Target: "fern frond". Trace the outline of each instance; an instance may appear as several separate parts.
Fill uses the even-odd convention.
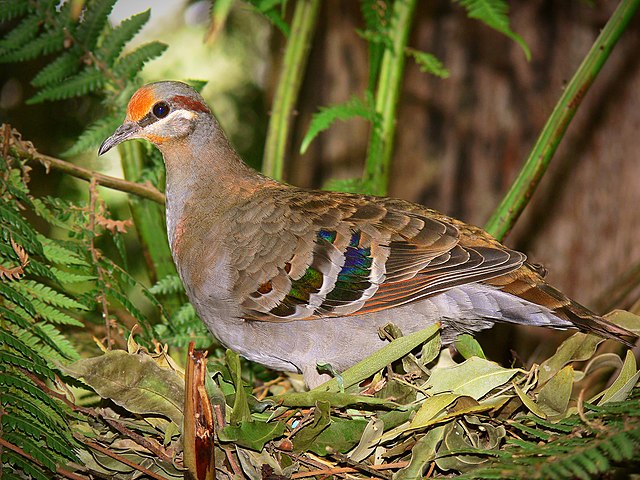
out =
[[[11,451],[6,451],[3,455],[3,463],[6,462],[6,464],[15,466],[20,475],[16,475],[15,479],[24,479],[23,472],[27,475],[29,479],[38,480],[51,480],[51,472],[46,473],[38,466]]]
[[[20,0],[3,0],[0,3],[0,23],[8,22],[8,21],[20,16],[27,14],[32,8],[28,1]]]
[[[167,275],[150,288],[149,289],[149,293],[156,295],[169,295],[184,292],[184,287],[180,278],[178,275]]]
[[[82,283],[95,280],[98,278],[94,275],[90,275],[71,272],[54,267],[50,267],[50,271],[54,276],[56,280],[64,284],[73,284]]]
[[[8,364],[22,368],[40,376],[45,377],[53,381],[55,376],[52,370],[47,366],[44,363],[35,353],[22,342],[19,342],[24,346],[26,355],[31,354],[36,356],[31,358],[27,358],[22,355],[6,350],[0,350],[0,364]]]
[[[61,50],[64,46],[64,31],[52,30],[41,35],[17,49],[5,54],[0,55],[0,63],[5,63],[22,62],[33,59],[39,56],[49,54]]]
[[[447,79],[450,74],[439,59],[434,54],[419,51],[408,47],[405,52],[412,57],[413,57],[420,70],[423,72],[432,74],[440,78]]]
[[[167,45],[160,42],[154,41],[141,46],[118,60],[115,65],[114,72],[118,77],[133,79],[139,72],[145,63],[159,56],[167,49]]]
[[[73,448],[69,443],[44,426],[33,421],[32,418],[26,418],[20,412],[14,411],[12,415],[6,414],[2,416],[2,424],[5,430],[15,431],[19,431],[32,437],[38,440],[43,440],[47,446],[66,458],[70,460],[77,460]]]
[[[41,18],[37,15],[31,15],[23,19],[20,24],[11,30],[0,42],[0,56],[20,47],[32,40],[36,37],[41,25]]]
[[[10,389],[14,390],[19,389],[31,397],[36,399],[45,404],[51,409],[55,411],[56,415],[63,417],[65,414],[65,410],[60,406],[62,405],[40,389],[29,379],[22,374],[22,372],[14,371],[7,371],[0,374],[0,391],[6,391]]]
[[[41,323],[36,326],[36,332],[40,338],[52,348],[63,356],[65,360],[76,360],[80,358],[80,355],[73,344],[57,329],[52,324]]]
[[[102,58],[109,66],[113,66],[113,61],[119,56],[127,42],[131,40],[149,20],[150,16],[150,9],[127,18],[106,35],[99,50]]]
[[[23,435],[19,435],[14,432],[7,432],[2,435],[5,440],[20,447],[21,448],[44,466],[53,472],[56,470],[56,462],[57,458],[53,455],[51,451],[43,447],[42,442],[35,442],[28,437]]]
[[[98,147],[104,139],[111,135],[121,122],[121,119],[115,115],[106,115],[106,116],[98,120],[83,131],[71,148],[70,148],[61,155],[64,157],[70,157]]]
[[[81,55],[80,51],[75,49],[64,53],[40,70],[32,80],[31,84],[36,87],[44,87],[64,79],[77,73],[82,64]]]
[[[6,204],[0,204],[0,222],[5,224],[2,227],[12,232],[19,233],[23,238],[27,239],[32,252],[38,254],[43,253],[42,247],[33,228],[25,220]],[[3,238],[7,238],[4,234]],[[19,244],[21,242],[15,242]]]
[[[309,128],[301,144],[301,153],[305,152],[311,142],[318,134],[327,129],[337,120],[346,120],[358,116],[366,119],[372,122],[375,120],[376,114],[371,97],[368,97],[364,100],[354,96],[345,103],[322,108],[319,112],[313,115]]]
[[[77,253],[64,247],[58,243],[45,237],[40,236],[39,238],[42,243],[44,255],[51,262],[63,265],[74,265],[78,266],[91,267],[91,265]]]
[[[18,289],[23,291],[23,293],[30,294],[36,297],[40,300],[48,304],[63,308],[70,309],[88,310],[88,307],[73,299],[43,284],[30,280],[23,280],[15,285]]]
[[[529,48],[525,41],[510,28],[508,14],[509,7],[506,0],[454,0],[463,6],[467,11],[468,17],[479,20],[495,30],[514,40],[520,46],[524,52],[527,60],[531,60],[531,53]]]
[[[103,87],[107,81],[101,71],[94,67],[87,67],[85,70],[57,85],[47,87],[41,90],[34,96],[28,99],[26,103],[32,105],[47,100],[60,100],[85,95]]]
[[[13,288],[6,282],[0,282],[0,295],[4,297],[11,302],[21,307],[30,315],[34,317],[37,315],[36,309],[31,301],[21,293],[17,291]]]
[[[78,43],[82,45],[85,49],[89,51],[93,50],[97,43],[100,34],[106,26],[108,22],[108,17],[112,10],[117,0],[101,0],[99,1],[90,1],[83,12],[83,20],[79,25],[76,32],[76,38]]]

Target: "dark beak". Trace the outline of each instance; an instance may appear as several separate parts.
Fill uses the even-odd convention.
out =
[[[126,122],[116,129],[114,133],[103,142],[99,149],[98,154],[101,155],[105,153],[115,146],[123,142],[132,138],[136,138],[136,135],[141,128],[138,124],[131,122]]]

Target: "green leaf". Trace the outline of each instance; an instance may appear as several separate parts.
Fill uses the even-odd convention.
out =
[[[411,451],[411,459],[409,464],[394,474],[393,480],[411,480],[423,478],[424,471],[427,464],[435,459],[437,448],[443,438],[445,431],[445,426],[439,426],[433,428],[425,435],[418,440]]]
[[[177,274],[173,275],[168,275],[159,280],[156,284],[149,288],[149,292],[155,295],[166,295],[184,292],[184,287],[180,278]]]
[[[572,365],[568,365],[553,376],[547,383],[543,385],[538,394],[537,401],[538,406],[549,416],[558,416],[562,417],[566,414],[571,396],[573,385],[574,374]]]
[[[515,41],[522,49],[528,61],[531,61],[531,53],[529,48],[525,41],[510,28],[508,14],[508,3],[504,0],[454,0],[466,8],[468,17],[479,20],[495,30],[505,35]]]
[[[565,366],[568,363],[574,361],[582,361],[587,360],[593,356],[597,347],[604,339],[600,337],[583,333],[576,333],[563,342],[558,348],[553,356],[541,363],[538,369],[539,373],[539,383],[542,384],[546,382]]]
[[[462,334],[457,337],[455,344],[456,349],[466,360],[474,356],[484,359],[487,359],[480,345],[476,339],[472,336],[468,334]]]
[[[237,445],[257,451],[261,451],[266,443],[272,440],[283,436],[285,429],[285,424],[282,422],[274,422],[268,423],[256,421],[249,422],[244,420],[237,425],[229,425],[219,432],[218,437],[221,442],[232,442]]]
[[[235,389],[235,398],[231,418],[231,424],[234,425],[243,422],[247,422],[251,421],[251,416],[246,393],[244,389],[244,384],[241,375],[241,368],[239,356],[234,352],[228,349],[227,349],[225,353],[226,364],[229,369]]]
[[[330,413],[330,405],[325,402],[318,402],[314,410],[314,417],[312,423],[302,429],[293,437],[294,451],[299,452],[306,451],[313,447],[314,442],[323,430],[328,427],[331,422]],[[324,454],[327,453],[325,449]]]
[[[617,378],[604,393],[597,405],[602,405],[613,402],[617,402],[625,400],[632,389],[638,382],[640,377],[640,373],[637,369],[635,357],[631,350],[627,350],[625,360],[622,368]]]
[[[322,402],[327,403],[335,408],[359,405],[371,405],[388,408],[401,408],[398,404],[384,399],[361,395],[355,395],[347,393],[312,390],[307,392],[298,392],[288,393],[271,397],[267,400],[276,402],[276,404],[291,407],[305,407],[313,406],[318,402]]]
[[[301,153],[305,153],[312,140],[320,133],[330,127],[335,121],[339,120],[344,121],[354,117],[359,116],[372,122],[376,119],[376,114],[371,96],[367,96],[364,100],[358,97],[353,97],[345,103],[322,108],[319,112],[313,115],[309,128],[302,142],[300,149]]]
[[[444,66],[440,60],[435,55],[410,48],[405,49],[406,54],[413,57],[420,70],[425,73],[429,73],[440,78],[446,79],[450,76],[450,72]]]
[[[492,390],[508,382],[519,370],[503,368],[496,363],[477,357],[472,357],[462,363],[448,368],[435,368],[427,383],[432,387],[430,392],[434,393],[450,392],[471,397],[478,400]]]
[[[62,153],[61,157],[70,157],[93,149],[97,149],[103,140],[112,134],[121,122],[120,117],[115,115],[108,115],[99,119],[84,130],[69,149]]]
[[[410,429],[416,429],[421,428],[434,419],[440,413],[461,396],[456,393],[442,393],[431,396],[425,399],[409,426]]]
[[[58,292],[47,286],[32,280],[23,280],[15,285],[24,293],[29,294],[48,304],[63,308],[83,310],[88,310],[88,307],[62,293]]]
[[[98,393],[101,397],[109,399],[132,413],[139,414],[162,415],[169,418],[181,428],[183,416],[182,412],[184,403],[184,380],[175,372],[167,368],[162,368],[149,356],[145,354],[130,354],[121,350],[113,350],[98,357],[83,359],[65,367],[60,367],[65,373],[77,379],[82,379]]]
[[[31,84],[36,87],[44,87],[62,80],[77,73],[80,68],[83,64],[80,50],[73,50],[65,52],[41,69],[32,80]]]
[[[394,340],[390,343],[373,354],[342,373],[343,384],[345,389],[367,378],[383,368],[406,355],[419,345],[432,338],[439,332],[440,324],[436,323],[424,329]],[[339,388],[337,379],[332,379],[312,390],[315,391],[338,392]]]

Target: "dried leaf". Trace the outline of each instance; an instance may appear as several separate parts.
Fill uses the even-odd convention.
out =
[[[114,350],[97,357],[80,360],[68,366],[59,366],[65,373],[77,379],[81,378],[97,392],[101,397],[110,399],[132,413],[141,414],[162,415],[170,419],[182,428],[183,416],[182,412],[184,399],[184,380],[173,371],[159,367],[155,361],[147,355],[142,353],[133,355],[121,350]]]

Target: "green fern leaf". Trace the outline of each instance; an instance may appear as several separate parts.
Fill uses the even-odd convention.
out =
[[[21,395],[17,395],[11,392],[4,392],[0,400],[4,406],[11,406],[11,410],[23,411],[28,415],[33,417],[36,422],[45,426],[55,432],[60,431],[64,431],[66,426],[66,419],[58,416],[44,404],[36,400],[26,396]]]
[[[87,282],[96,280],[98,278],[94,275],[89,275],[71,272],[54,267],[50,267],[52,273],[55,277],[56,280],[64,284],[74,284]]]
[[[40,16],[36,14],[27,17],[22,20],[21,23],[11,30],[0,42],[0,56],[20,47],[34,39],[37,35],[40,28],[41,20]]]
[[[114,61],[122,51],[127,42],[131,40],[149,20],[150,16],[150,10],[148,9],[129,18],[123,21],[116,27],[106,35],[100,49],[99,54],[103,60],[107,65],[112,66]]]
[[[313,115],[309,128],[301,144],[301,153],[305,152],[311,142],[318,134],[327,129],[337,120],[346,120],[354,117],[359,116],[373,122],[375,120],[376,114],[370,96],[365,101],[358,97],[353,97],[345,103],[323,108],[317,113]]]
[[[149,293],[156,295],[169,295],[184,292],[184,287],[180,278],[178,275],[167,275],[150,288],[149,289]]]
[[[36,87],[44,87],[60,81],[72,75],[76,74],[82,65],[81,52],[77,48],[64,53],[47,65],[32,79],[31,84]]]
[[[4,350],[0,350],[0,364],[10,364],[27,370],[33,373],[47,378],[53,381],[55,376],[52,370],[41,361],[37,355],[31,359],[29,359],[15,353]],[[27,353],[36,354],[24,344],[23,344]],[[40,361],[36,361],[37,358]]]
[[[504,0],[454,0],[464,6],[467,11],[468,17],[479,20],[495,30],[505,35],[515,41],[521,47],[525,54],[527,60],[531,60],[531,53],[529,48],[525,41],[510,28],[508,14],[508,3]]]
[[[97,43],[100,34],[108,23],[108,17],[112,10],[117,0],[101,0],[99,1],[89,1],[87,7],[83,12],[83,19],[76,31],[76,41],[87,50],[92,51]]]
[[[132,79],[139,73],[145,63],[161,55],[166,50],[167,46],[166,44],[155,41],[146,44],[129,53],[117,61],[114,68],[114,72],[118,77]]]
[[[88,307],[62,293],[58,292],[47,286],[32,280],[24,280],[15,285],[17,288],[26,294],[30,294],[42,301],[48,304],[63,308],[71,309],[88,310]]]
[[[76,360],[80,358],[80,355],[71,342],[51,324],[38,324],[36,331],[39,337],[59,353],[67,360]]]
[[[284,19],[284,7],[286,2],[279,0],[249,0],[249,2],[257,11],[263,15],[287,37],[290,35],[290,27]]]
[[[6,432],[3,436],[6,441],[18,446],[40,463],[46,468],[54,472],[56,471],[56,463],[57,458],[52,455],[50,451],[37,442],[32,441],[29,437],[23,435],[19,435],[14,432]]]
[[[439,59],[432,54],[409,48],[407,48],[406,53],[414,58],[416,63],[422,72],[429,73],[444,79],[448,78],[450,74]]]
[[[34,422],[32,420],[16,414],[12,415],[2,415],[2,424],[5,429],[9,429],[15,431],[17,430],[39,440],[44,440],[47,446],[56,452],[70,460],[76,460],[72,446],[62,439],[41,425]]]
[[[32,302],[21,293],[17,291],[13,288],[10,287],[11,283],[5,282],[0,282],[0,295],[4,297],[8,300],[21,307],[30,315],[34,317],[38,315]]]
[[[4,23],[15,18],[26,14],[32,10],[33,6],[28,2],[24,0],[3,0],[0,3],[0,23]]]
[[[51,480],[51,472],[46,473],[37,465],[10,451],[6,451],[3,455],[2,462],[13,466],[17,469],[16,471],[27,475],[30,480]],[[25,477],[21,474],[20,476],[14,477],[21,480]]]
[[[114,115],[107,115],[86,128],[78,138],[72,147],[70,148],[61,155],[64,157],[69,157],[74,156],[92,149],[96,149],[104,139],[111,135],[116,128],[120,125],[121,119]]]
[[[16,50],[0,56],[0,63],[5,63],[22,62],[33,59],[39,56],[49,54],[61,50],[64,46],[64,41],[65,37],[63,31],[52,30],[41,35],[35,39],[25,44]]]
[[[0,374],[0,391],[6,391],[11,387],[14,391],[18,389],[45,404],[50,408],[55,411],[56,414],[62,417],[66,414],[60,404],[40,389],[29,379],[20,372],[21,376],[15,375],[10,372]]]
[[[74,265],[78,266],[91,267],[90,263],[81,257],[76,253],[45,237],[41,236],[39,238],[42,243],[44,255],[51,262],[63,265]]]
[[[4,223],[3,227],[12,232],[18,233],[23,237],[28,240],[30,251],[39,254],[43,253],[42,247],[33,228],[25,221],[23,217],[19,215],[12,209],[8,208],[6,204],[0,204],[0,220]],[[27,248],[26,244],[21,246]],[[5,235],[2,236],[6,238]]]
[[[45,88],[29,99],[25,102],[30,105],[42,102],[46,100],[60,100],[85,95],[101,88],[105,85],[106,79],[100,70],[94,67],[89,67],[76,75],[67,79],[62,84],[54,85]]]
[[[31,301],[35,307],[38,314],[45,320],[52,323],[60,325],[64,325],[80,327],[84,327],[84,324],[78,320],[52,306],[46,304],[35,298]]]

